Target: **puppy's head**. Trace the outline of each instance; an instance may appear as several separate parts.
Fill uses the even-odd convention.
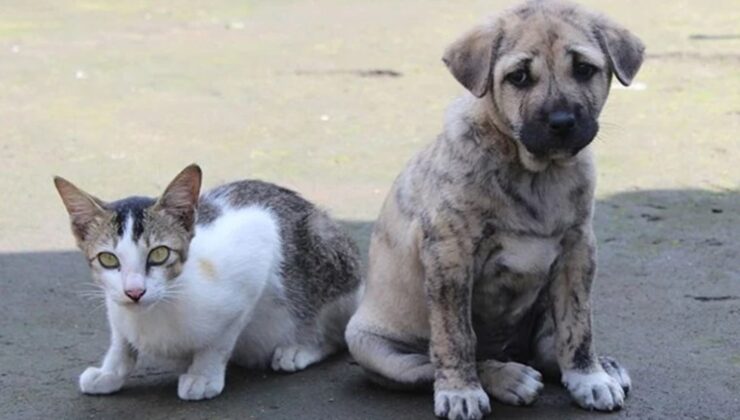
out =
[[[454,77],[474,95],[490,102],[491,114],[497,127],[516,141],[522,163],[533,171],[543,167],[553,160],[568,160],[589,144],[598,132],[598,117],[608,95],[612,74],[624,85],[629,85],[642,63],[644,47],[641,41],[628,31],[605,17],[586,10],[574,4],[553,0],[541,1],[527,2],[472,30],[448,47],[443,58]]]

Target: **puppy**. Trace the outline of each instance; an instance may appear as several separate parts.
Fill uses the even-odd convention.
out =
[[[522,405],[533,403],[542,387],[543,374],[558,375],[576,403],[587,409],[610,411],[621,408],[632,383],[626,370],[614,359],[596,356],[593,342],[590,293],[596,270],[596,245],[592,225],[595,173],[589,145],[598,133],[598,117],[608,96],[612,75],[628,86],[642,63],[644,47],[638,38],[605,17],[570,3],[551,1],[529,1],[468,32],[450,46],[442,58],[454,77],[470,92],[449,108],[443,133],[410,161],[396,180],[384,204],[371,239],[367,288],[359,308],[345,332],[352,355],[373,379],[392,387],[434,386],[434,414],[448,419],[478,419],[490,412],[489,395],[507,404]]]

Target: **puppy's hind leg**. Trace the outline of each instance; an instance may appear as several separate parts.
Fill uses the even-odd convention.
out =
[[[553,320],[549,310],[544,309],[537,322],[532,339],[533,358],[531,364],[543,374],[548,381],[556,382],[560,382],[561,372],[557,359],[555,343],[555,330]]]
[[[346,332],[346,338],[350,353],[361,367],[365,370],[371,380],[383,386],[393,389],[432,389],[434,378],[434,370],[428,354],[424,353],[426,347],[422,346],[418,349],[411,345],[391,339],[380,334],[361,329],[351,323]]]
[[[481,384],[486,392],[501,402],[512,405],[528,405],[533,403],[536,399],[543,387],[542,376],[538,371],[526,365],[514,362],[503,362],[495,360],[487,360],[477,362],[477,369]]]
[[[403,390],[416,389],[432,389],[434,378],[434,369],[429,357],[424,351],[428,344],[413,347],[406,343],[391,339],[379,334],[356,328],[351,324],[347,331],[347,340],[351,354],[364,369],[371,380],[387,388]],[[543,387],[541,374],[531,367],[513,362],[506,363],[493,360],[477,362],[477,370],[483,387],[488,393],[502,402],[514,405],[527,405],[534,401]]]

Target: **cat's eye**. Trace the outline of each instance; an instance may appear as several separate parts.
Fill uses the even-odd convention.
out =
[[[148,265],[153,266],[160,265],[166,262],[170,255],[170,251],[168,247],[164,246],[160,246],[151,250],[148,256],[147,261]]]
[[[595,75],[598,70],[598,68],[590,64],[583,62],[579,62],[574,64],[573,71],[573,75],[578,81],[585,82],[591,79]]]
[[[532,78],[528,70],[524,69],[518,69],[508,74],[504,79],[516,87],[521,89],[530,86],[533,82]]]
[[[107,269],[117,269],[120,265],[118,258],[113,254],[109,252],[102,252],[98,254],[97,258],[101,266]]]

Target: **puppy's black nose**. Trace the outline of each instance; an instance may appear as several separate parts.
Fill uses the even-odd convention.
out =
[[[569,132],[575,125],[575,117],[573,113],[564,111],[556,111],[549,114],[548,121],[549,126],[551,131],[557,134],[565,134]]]

